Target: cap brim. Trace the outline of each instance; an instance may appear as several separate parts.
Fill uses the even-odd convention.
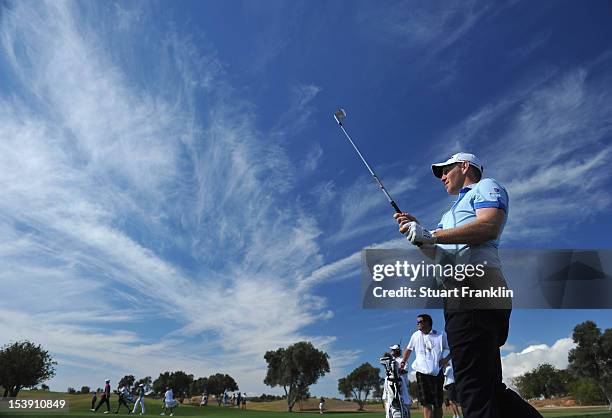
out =
[[[432,164],[431,168],[433,173],[435,177],[440,178],[442,177],[443,168],[446,166],[456,163],[454,162],[444,162],[446,163],[442,163]]]

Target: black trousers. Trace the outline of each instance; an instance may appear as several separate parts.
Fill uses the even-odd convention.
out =
[[[111,408],[110,407],[109,397],[103,394],[98,404],[95,409],[96,412],[104,402],[105,403],[108,411],[110,411]]]
[[[120,396],[118,402],[116,413],[118,413],[121,406],[124,405],[128,411],[128,415],[131,411],[130,407],[127,403],[124,397],[122,396]]]
[[[497,310],[445,311],[445,329],[448,339],[456,383],[458,399],[464,414],[464,418],[542,418],[541,414],[515,392],[506,387],[502,380],[501,358],[499,349],[506,341],[509,329],[510,310],[495,309]]]

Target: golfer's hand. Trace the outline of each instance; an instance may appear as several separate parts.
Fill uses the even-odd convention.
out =
[[[419,223],[419,222],[416,217],[408,213],[396,213],[393,215],[396,220],[400,226],[399,230],[403,235],[408,229],[408,225],[410,222],[414,222]]]
[[[407,238],[412,244],[417,245],[435,245],[437,240],[434,234],[430,231],[424,228],[416,222],[409,222],[407,225]]]
[[[439,364],[440,367],[445,368],[448,364],[448,360],[444,358],[442,359],[440,359]]]

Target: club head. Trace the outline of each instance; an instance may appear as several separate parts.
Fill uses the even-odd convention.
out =
[[[337,122],[337,123],[341,125],[344,118],[346,118],[347,115],[345,110],[341,108],[340,108],[334,113],[334,117]]]

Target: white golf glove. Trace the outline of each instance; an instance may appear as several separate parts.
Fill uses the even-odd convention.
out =
[[[430,231],[424,228],[416,222],[410,222],[408,225],[408,229],[406,233],[407,238],[411,243],[416,245],[420,244],[429,245],[436,245],[437,240],[434,234]]]

